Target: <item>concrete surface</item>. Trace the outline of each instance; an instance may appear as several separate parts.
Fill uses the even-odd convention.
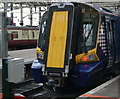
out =
[[[86,93],[85,93],[82,95],[76,98],[77,99],[94,99],[92,98],[99,99],[106,99],[104,98],[111,99],[120,99],[120,75],[114,78],[99,86],[94,89],[93,89],[90,91]]]
[[[24,58],[24,60],[25,64],[26,64],[33,61],[35,59],[36,55],[36,48],[32,49],[28,49],[20,50],[12,51],[8,51],[8,57],[19,58]],[[2,60],[0,57],[0,68],[3,68],[1,67],[2,65]]]
[[[23,58],[24,60],[24,62],[25,64],[32,63],[35,58],[36,58],[36,48],[32,49],[28,49],[20,50],[11,51],[8,51],[8,57],[19,58]],[[0,89],[2,85],[2,60],[0,57]]]

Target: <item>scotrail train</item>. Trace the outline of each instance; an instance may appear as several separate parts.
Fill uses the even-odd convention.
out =
[[[120,16],[106,9],[102,8],[96,7],[93,5],[85,3],[70,3],[66,2],[68,3],[55,3],[51,5],[49,11],[47,11],[44,15],[42,20],[40,33],[38,42],[37,51],[36,50],[37,57],[32,66],[32,70],[35,81],[44,83],[44,85],[53,87],[54,88],[63,88],[71,86],[80,87],[84,88],[91,87],[106,79],[120,71]]]

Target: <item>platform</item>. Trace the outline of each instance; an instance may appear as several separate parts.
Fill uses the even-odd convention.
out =
[[[94,89],[90,90],[89,92],[85,93],[75,99],[120,99],[120,75],[114,78],[99,86]]]
[[[28,64],[32,63],[36,56],[36,48],[34,48],[32,49],[17,50],[13,51],[8,51],[8,57],[19,58],[23,58],[24,60],[24,64]],[[2,85],[1,86],[2,81],[1,83],[2,79],[2,69],[1,71],[2,67],[2,60],[0,57],[0,89]]]
[[[23,58],[25,63],[25,64],[32,63],[32,62],[35,58],[36,56],[36,48],[32,48],[34,49],[30,49],[18,50],[12,51],[8,51],[8,57],[21,58]],[[0,68],[3,68],[1,67],[2,65],[2,60],[0,57]]]

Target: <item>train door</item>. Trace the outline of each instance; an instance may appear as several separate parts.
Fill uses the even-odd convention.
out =
[[[107,54],[108,58],[108,63],[107,68],[111,67],[114,63],[115,57],[115,50],[114,37],[114,28],[113,24],[114,25],[112,20],[111,22],[111,17],[107,16],[105,17],[106,25],[106,32],[107,40],[107,44],[108,56]]]
[[[56,3],[52,5],[51,6],[49,10],[49,14],[46,33],[46,45],[44,53],[44,62],[45,66],[43,66],[43,73],[44,75],[48,75],[52,77],[56,77],[56,78],[61,76],[66,77],[69,71],[69,65],[70,49],[69,49],[71,46],[72,31],[73,23],[72,21],[74,17],[73,18],[74,5],[71,3]]]

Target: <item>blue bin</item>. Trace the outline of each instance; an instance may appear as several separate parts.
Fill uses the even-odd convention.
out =
[[[42,74],[43,61],[36,58],[33,62],[31,69],[32,69],[32,73],[34,78],[34,81],[37,83],[41,83],[46,82],[46,79]]]

